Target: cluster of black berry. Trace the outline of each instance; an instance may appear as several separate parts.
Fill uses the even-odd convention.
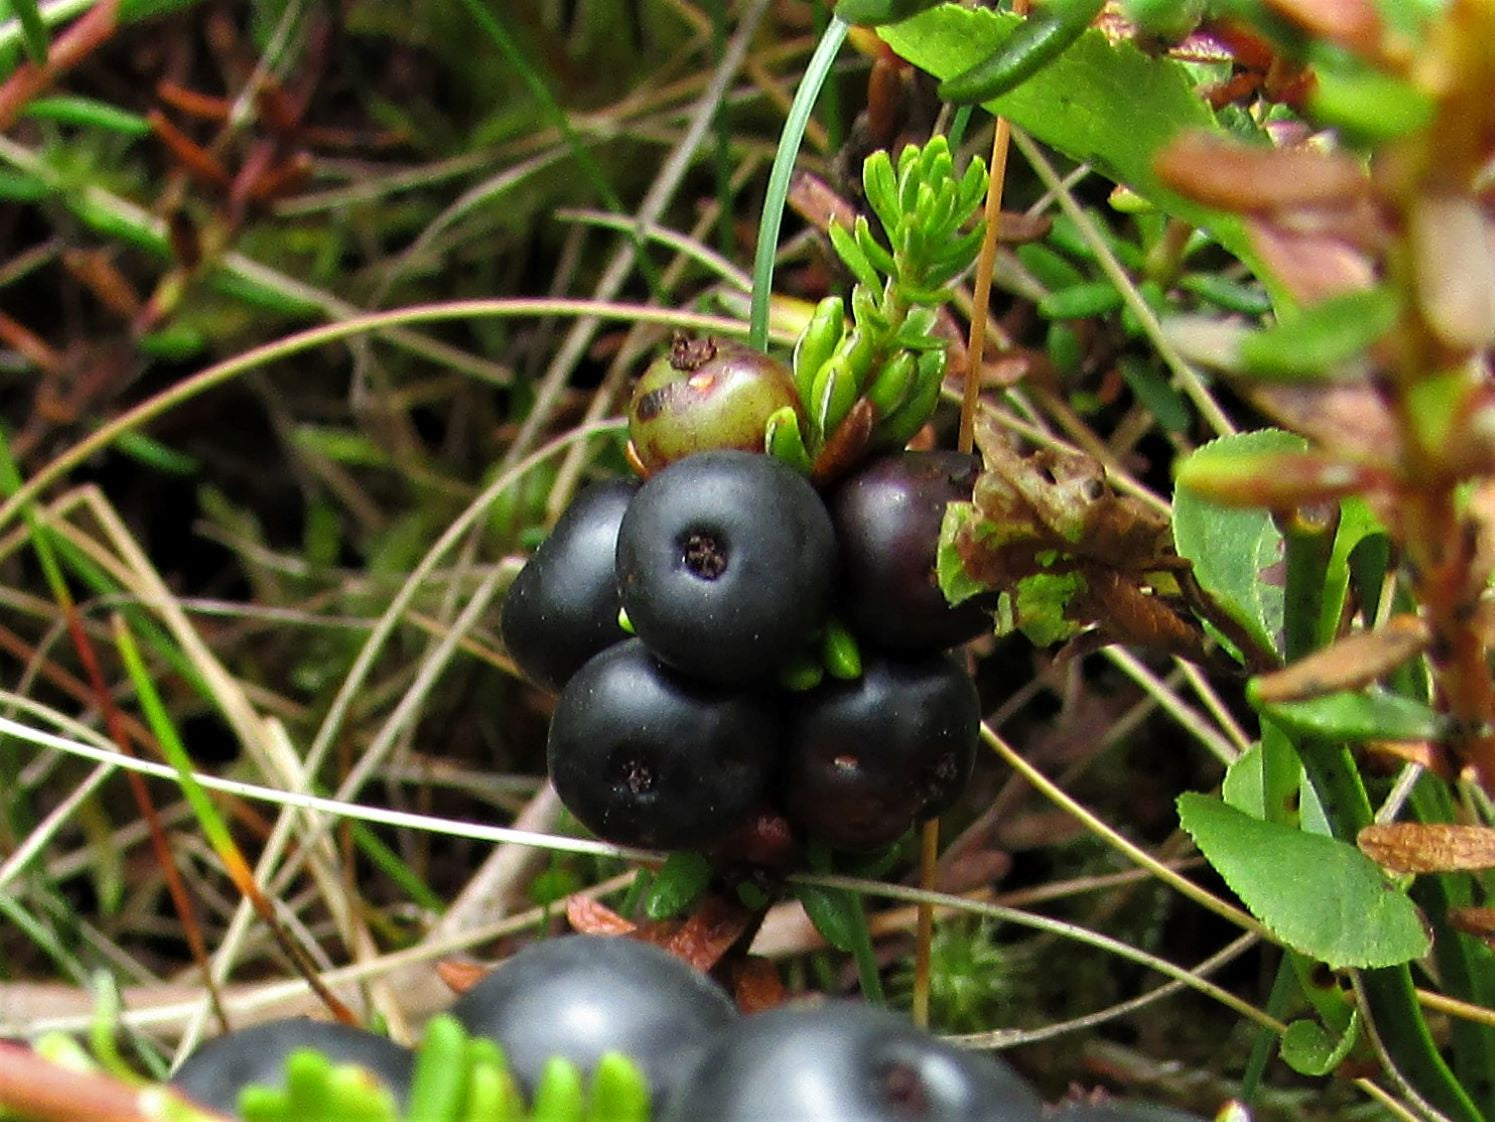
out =
[[[538,1102],[547,1067],[559,1059],[573,1065],[585,1080],[608,1054],[627,1056],[642,1075],[656,1119],[769,1119],[830,1118],[824,1108],[836,1103],[834,1118],[946,1117],[1022,1122],[1039,1118],[1039,1101],[1008,1068],[949,1050],[889,1013],[840,1002],[814,1013],[784,1011],[741,1019],[726,995],[709,980],[663,950],[630,939],[573,936],[532,944],[465,994],[451,1012],[471,1036],[495,1041],[524,1101]],[[287,1079],[286,1061],[297,1049],[314,1048],[331,1061],[365,1068],[390,1090],[403,1115],[409,1115],[416,1068],[411,1052],[382,1037],[352,1027],[292,1018],[243,1030],[212,1041],[190,1057],[172,1081],[193,1100],[231,1115],[240,1109],[242,1091],[249,1086],[275,1087]],[[897,1109],[914,1094],[938,1109],[909,1115]]]
[[[799,837],[849,851],[874,851],[900,838],[916,820],[940,814],[955,803],[972,769],[980,720],[975,686],[947,649],[979,633],[990,620],[980,609],[949,607],[934,579],[940,521],[948,501],[969,498],[978,465],[972,457],[936,452],[871,454],[841,479],[820,487],[763,449],[764,417],[794,398],[788,371],[765,355],[706,340],[676,353],[666,381],[646,376],[633,400],[633,448],[647,481],[602,483],[582,492],[516,579],[506,597],[502,628],[508,651],[531,680],[559,692],[547,747],[550,777],[565,804],[593,833],[617,843],[675,850],[710,848],[760,813],[783,815]]]
[[[1037,1122],[1049,1116],[1036,1092],[1004,1061],[954,1049],[888,1010],[844,1000],[740,1016],[728,996],[704,975],[657,947],[633,939],[576,935],[531,944],[460,997],[449,1014],[472,1039],[496,1044],[503,1069],[515,1092],[506,1111],[478,1109],[474,1080],[464,1091],[461,1052],[442,1063],[429,1028],[420,1055],[362,1029],[298,1019],[276,1021],[229,1034],[208,1043],[187,1060],[171,1081],[194,1101],[236,1117],[284,1118],[314,1094],[291,1086],[290,1111],[259,1109],[243,1092],[252,1085],[261,1099],[289,1081],[313,1082],[286,1061],[301,1049],[315,1049],[330,1063],[355,1065],[374,1077],[393,1099],[392,1109],[356,1115],[418,1122],[576,1119],[580,1122],[903,1122]],[[1052,1117],[1069,1122],[1198,1122],[1190,1116],[1127,1103],[1073,1104]],[[598,1094],[598,1074],[624,1056],[641,1084],[637,1097]],[[558,1086],[580,1087],[590,1081],[592,1103],[569,1110]],[[444,1097],[453,1110],[436,1108],[431,1084],[444,1082],[456,1089]],[[329,1100],[339,1081],[335,1077],[322,1082],[329,1099],[319,1118],[343,1117]]]

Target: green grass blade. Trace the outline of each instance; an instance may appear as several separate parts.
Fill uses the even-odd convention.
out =
[[[48,58],[50,46],[50,35],[37,6],[36,0],[12,0],[11,7],[19,21],[22,40],[29,58],[32,63],[38,66],[44,65]]]
[[[768,183],[755,253],[749,343],[761,351],[767,347],[774,264],[788,189],[803,136],[815,104],[850,28],[844,21],[832,17],[807,66],[783,126]]]
[[[599,164],[573,128],[566,112],[556,99],[549,86],[497,15],[485,8],[480,0],[462,0],[463,6],[500,51],[506,61],[521,78],[538,104],[543,114],[559,132],[591,186],[608,210],[620,214],[626,213],[623,203]],[[629,230],[636,252],[636,260],[654,298],[662,303],[668,302],[662,279],[646,254],[642,237],[635,231]],[[496,11],[503,11],[506,6],[498,6]]]

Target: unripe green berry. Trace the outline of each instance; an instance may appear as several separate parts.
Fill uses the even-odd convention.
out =
[[[725,449],[763,453],[766,423],[774,413],[787,405],[799,413],[799,396],[787,365],[740,343],[711,338],[691,339],[677,337],[669,354],[655,361],[640,378],[629,406],[629,432],[635,457],[646,474],[652,474],[678,460],[698,452]]]

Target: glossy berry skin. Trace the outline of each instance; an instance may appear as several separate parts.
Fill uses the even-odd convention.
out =
[[[637,488],[631,481],[619,480],[593,484],[579,493],[512,583],[505,597],[500,627],[505,646],[526,677],[551,692],[557,691],[592,655],[628,637],[618,623],[619,604],[613,560],[618,530],[624,513]]]
[[[1107,1100],[1093,1103],[1073,1103],[1062,1106],[1053,1113],[1050,1122],[1207,1122],[1199,1116],[1160,1106],[1121,1100]]]
[[[298,1017],[272,1021],[240,1029],[202,1044],[171,1077],[170,1083],[198,1103],[235,1118],[240,1091],[251,1085],[284,1087],[284,1064],[291,1052],[306,1048],[319,1051],[336,1064],[355,1064],[365,1068],[382,1081],[402,1105],[408,1094],[412,1070],[412,1052],[386,1038],[353,1026]]]
[[[769,698],[742,691],[730,691],[695,681],[661,666],[637,639],[609,648],[588,662],[570,681],[557,699],[548,739],[548,771],[560,799],[582,824],[600,837],[618,844],[667,849],[699,848],[713,844],[749,819],[763,796],[776,761],[782,732],[776,704]]]
[[[764,450],[765,424],[772,414],[787,405],[799,410],[799,399],[791,372],[784,363],[741,343],[707,337],[699,339],[677,338],[669,354],[653,362],[636,385],[629,408],[629,434],[634,454],[645,473],[650,475],[687,456],[718,448],[760,453]]]
[[[980,706],[974,684],[950,655],[938,654],[908,658],[870,657],[859,680],[828,680],[799,699],[790,718],[784,780],[785,809],[791,821],[812,838],[844,851],[871,851],[896,841],[917,819],[937,816],[954,804],[970,776],[979,732]]]
[[[715,1039],[657,1119],[661,1122],[930,1122],[1041,1122],[1041,1101],[1004,1062],[955,1049],[918,1030],[896,1013],[851,1002],[834,1002],[808,1011],[785,1007],[739,1020]]]
[[[901,453],[877,458],[840,484],[828,500],[840,549],[843,601],[841,609],[859,638],[886,650],[905,653],[940,650],[960,644],[992,628],[990,614],[972,600],[951,607],[939,587],[935,568],[940,529],[947,503],[970,500],[981,462],[974,456],[947,451]]]
[[[502,1046],[512,1071],[527,1093],[533,1090],[546,1059],[561,1055],[589,1074],[603,1053],[617,1050],[632,1059],[647,1077],[655,1103],[669,1093],[680,1070],[690,1064],[712,1036],[736,1019],[736,1010],[725,994],[703,975],[664,950],[630,938],[573,935],[531,943],[464,994],[450,1010],[472,1035],[490,1038]]]
[[[618,533],[616,564],[620,597],[637,634],[660,659],[695,677],[719,683],[744,683],[769,676],[799,650],[825,618],[835,559],[834,533],[828,513],[815,490],[805,479],[775,458],[737,451],[706,452],[677,462],[646,482],[630,504]]]

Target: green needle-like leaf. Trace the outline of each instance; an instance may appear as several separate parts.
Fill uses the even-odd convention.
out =
[[[587,1122],[650,1122],[650,1091],[644,1074],[636,1064],[620,1053],[609,1052],[600,1057],[593,1072],[586,1118]]]
[[[554,1057],[546,1062],[542,1069],[535,1091],[531,1112],[531,1122],[584,1122],[584,1093],[582,1076],[576,1065],[560,1057]]]
[[[412,1119],[429,1119],[433,1122],[454,1122],[458,1118],[462,1102],[467,1068],[464,1062],[468,1037],[461,1023],[449,1014],[435,1016],[427,1023],[414,1070],[409,1098],[409,1114]]]

